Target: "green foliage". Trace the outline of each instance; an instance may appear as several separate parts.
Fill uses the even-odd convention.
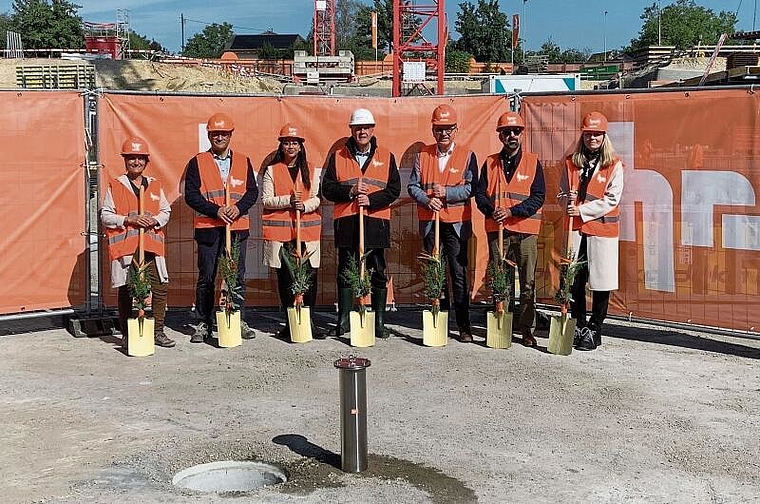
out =
[[[435,316],[441,307],[439,301],[442,297],[446,278],[446,259],[439,254],[431,254],[423,253],[418,257],[422,262],[421,268],[424,284],[423,292],[432,302],[432,311]]]
[[[133,299],[139,313],[144,313],[147,298],[151,293],[151,286],[146,264],[138,265],[134,260],[130,267],[127,284],[130,295]]]
[[[445,71],[455,73],[468,73],[470,70],[470,60],[472,56],[469,52],[454,49],[452,50],[447,50],[446,54]]]
[[[294,246],[289,243],[280,249],[280,254],[281,260],[287,268],[291,278],[291,291],[296,297],[296,306],[302,305],[302,296],[309,290],[312,280],[309,265],[309,259],[313,252],[302,257],[297,255]]]
[[[82,26],[82,19],[77,12],[81,7],[66,0],[53,0],[49,2],[45,0],[15,0],[13,4],[12,29],[20,33],[25,48],[35,49],[46,48],[79,49],[84,47],[84,34]]]
[[[457,32],[462,34],[456,45],[457,49],[472,54],[478,62],[501,62],[510,61],[511,55],[511,44],[512,36],[507,15],[500,10],[498,0],[478,0],[477,6],[468,1],[459,4],[460,10],[457,14],[455,25]]]
[[[737,20],[736,13],[721,10],[717,15],[713,10],[697,5],[695,0],[676,0],[672,3],[664,7],[658,13],[658,6],[656,2],[645,8],[640,17],[644,22],[637,38],[631,40],[631,44],[627,50],[631,51],[652,45],[658,45],[659,33],[657,28],[661,29],[662,45],[672,45],[679,49],[687,49],[698,44],[712,45],[716,43],[722,33],[734,33]]]
[[[234,311],[239,309],[243,298],[239,290],[238,273],[238,263],[240,252],[240,242],[233,241],[229,254],[224,254],[219,262],[219,267],[222,279],[225,285],[224,296],[225,304],[225,311],[229,312]]]
[[[207,26],[201,32],[194,35],[187,41],[183,54],[184,56],[198,58],[218,58],[222,55],[227,43],[231,40],[234,35],[231,24],[225,22],[221,24],[214,23]]]
[[[570,293],[575,277],[587,261],[578,261],[571,247],[567,252],[566,256],[562,261],[560,268],[560,284],[559,288],[555,294],[555,300],[562,306],[569,307],[572,298]]]
[[[137,33],[131,30],[129,34],[130,45],[130,49],[135,50],[151,50],[169,54],[169,51],[154,39],[148,39],[148,37]]]
[[[579,63],[587,61],[591,53],[590,49],[586,48],[583,50],[572,48],[565,49],[564,51],[550,38],[544,42],[538,52],[540,54],[548,56],[549,60],[549,63]]]
[[[370,280],[371,270],[365,270],[363,276],[361,273],[361,264],[365,259],[367,254],[358,261],[351,255],[345,269],[341,274],[344,281],[348,283],[356,299],[360,299],[370,294],[371,287]],[[364,308],[363,303],[359,303],[359,312],[364,313]]]
[[[514,263],[505,259],[495,259],[489,262],[486,273],[486,283],[492,294],[494,302],[500,302],[509,303],[513,289],[511,281],[512,273],[512,268],[514,268]]]
[[[280,50],[273,48],[275,47],[266,41],[258,52],[258,58],[266,60],[276,60],[281,58]]]
[[[0,16],[0,50],[6,49],[6,32],[9,30],[13,31],[12,23],[12,19],[9,13],[2,13]]]

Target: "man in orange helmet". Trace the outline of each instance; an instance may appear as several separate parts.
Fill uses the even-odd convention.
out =
[[[138,247],[140,229],[144,230],[144,249],[148,275],[151,286],[155,344],[162,347],[173,347],[176,343],[164,334],[164,322],[167,303],[168,276],[164,254],[165,233],[163,229],[168,223],[171,209],[160,182],[154,178],[142,175],[150,161],[147,141],[137,137],[130,137],[123,143],[121,152],[127,172],[110,181],[103,200],[100,213],[106,232],[111,270],[112,286],[118,289],[118,314],[123,348],[127,351],[127,320],[132,314],[132,298],[127,283],[130,267]],[[143,213],[139,212],[140,187],[143,187]]]
[[[225,248],[225,225],[231,225],[233,243],[237,243],[239,247],[238,272],[238,286],[234,295],[240,304],[241,318],[241,334],[244,339],[252,339],[256,335],[243,319],[245,300],[245,268],[247,241],[250,226],[248,212],[258,199],[258,189],[251,161],[245,154],[231,151],[230,144],[234,128],[233,120],[224,113],[216,113],[207,121],[207,132],[211,146],[209,150],[198,154],[189,161],[185,170],[185,201],[195,211],[194,222],[194,236],[198,250],[198,275],[195,304],[197,315],[200,321],[190,342],[199,343],[211,338],[215,291],[215,280],[219,259]],[[231,204],[225,205],[225,189],[229,181]]]
[[[420,228],[425,252],[433,252],[435,237],[434,225],[435,213],[439,214],[440,226],[439,236],[441,251],[446,257],[453,286],[455,315],[461,342],[472,342],[469,309],[468,266],[468,242],[472,234],[470,201],[473,181],[477,181],[477,161],[474,153],[454,142],[457,131],[457,113],[451,106],[444,104],[435,108],[431,117],[432,133],[436,143],[425,146],[415,157],[407,191],[417,203]],[[441,310],[450,310],[448,287],[445,284]]]
[[[488,237],[490,259],[494,260],[499,255],[498,230],[500,226],[504,228],[504,240],[503,249],[508,259],[516,263],[520,282],[519,312],[516,329],[520,332],[524,346],[536,346],[535,333],[536,318],[535,305],[535,274],[537,259],[537,239],[541,223],[541,210],[545,197],[545,186],[543,170],[536,154],[522,150],[522,145],[525,123],[519,114],[510,111],[503,114],[498,119],[496,131],[503,146],[500,152],[489,156],[482,166],[476,192],[476,204],[485,217],[485,225]]]

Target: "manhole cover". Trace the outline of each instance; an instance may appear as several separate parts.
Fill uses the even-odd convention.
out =
[[[204,492],[242,492],[254,490],[266,486],[287,482],[287,477],[282,470],[272,465],[258,462],[242,461],[219,461],[194,466],[181,471],[174,476],[172,484],[177,487]]]

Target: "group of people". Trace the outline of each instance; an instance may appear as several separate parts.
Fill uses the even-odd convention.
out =
[[[307,156],[304,135],[298,124],[287,123],[279,131],[277,153],[261,175],[263,262],[276,271],[281,306],[293,306],[292,278],[283,258],[283,250],[305,257],[311,286],[303,297],[304,306],[315,307],[321,232],[320,196],[334,203],[334,235],[338,258],[338,318],[333,335],[341,336],[349,331],[349,317],[355,294],[343,273],[351,260],[364,260],[370,279],[376,338],[390,337],[384,325],[388,283],[384,250],[391,246],[391,204],[400,197],[401,180],[394,155],[373,136],[376,122],[371,111],[360,107],[349,117],[350,139],[329,157],[321,182]],[[445,256],[453,297],[445,284],[440,309],[454,311],[460,342],[472,342],[468,278],[468,242],[472,235],[472,197],[485,218],[490,260],[507,258],[515,263],[520,283],[519,312],[515,314],[515,327],[525,346],[536,346],[535,276],[538,238],[546,192],[544,173],[537,154],[523,149],[525,122],[518,113],[509,111],[499,116],[495,129],[503,148],[478,165],[475,153],[455,141],[458,130],[457,113],[450,105],[438,105],[432,112],[431,129],[434,142],[415,154],[407,191],[417,204],[423,250],[431,254],[435,245],[434,221],[439,218],[439,252]],[[571,315],[577,322],[574,345],[580,350],[592,350],[601,345],[602,325],[607,314],[610,292],[618,287],[618,216],[623,184],[623,167],[610,141],[606,116],[593,111],[583,118],[580,137],[562,172],[559,197],[572,224],[572,246],[582,266],[571,288]],[[216,274],[225,246],[225,230],[228,225],[238,253],[238,282],[233,295],[245,306],[245,254],[250,225],[248,214],[260,195],[250,158],[230,148],[234,125],[230,117],[219,112],[208,119],[207,130],[211,148],[194,156],[186,165],[184,198],[194,213],[195,240],[198,248],[198,275],[195,304],[199,322],[190,342],[203,342],[211,338]],[[171,210],[159,181],[143,175],[150,159],[147,143],[138,137],[125,140],[122,150],[126,173],[111,181],[103,199],[101,217],[107,231],[113,286],[118,288],[119,319],[123,329],[133,306],[126,282],[141,227],[144,232],[144,253],[152,289],[156,344],[167,348],[176,344],[163,332],[168,276],[164,255],[165,228]],[[360,213],[363,217],[364,258],[359,257]],[[243,320],[241,324],[242,338],[254,338],[254,332]],[[587,319],[586,283],[592,292],[591,316]],[[139,208],[140,186],[148,196]],[[295,251],[296,235],[300,237],[301,251]],[[500,227],[504,242],[498,244]]]

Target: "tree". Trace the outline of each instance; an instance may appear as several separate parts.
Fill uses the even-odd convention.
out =
[[[590,55],[590,49],[578,50],[580,49],[570,48],[563,50],[550,38],[545,42],[543,43],[538,53],[549,57],[549,63],[577,63],[587,61]]]
[[[151,50],[169,54],[169,51],[154,39],[148,39],[148,37],[137,33],[131,30],[129,34],[130,46],[131,50]]]
[[[202,32],[194,35],[187,41],[183,54],[184,56],[198,58],[219,58],[222,54],[227,43],[231,40],[234,35],[231,24],[225,22],[221,24],[213,23],[205,27]]]
[[[737,20],[736,14],[726,11],[721,11],[716,15],[713,10],[697,5],[695,0],[677,0],[658,12],[657,2],[645,8],[640,18],[644,21],[637,38],[631,40],[631,44],[627,50],[632,51],[652,45],[657,45],[659,41],[659,27],[661,31],[663,45],[672,45],[679,49],[687,49],[699,44],[715,44],[722,33],[734,33]]]
[[[478,0],[477,6],[470,2],[459,3],[460,10],[457,14],[455,25],[457,31],[461,34],[461,38],[457,41],[456,48],[470,53],[480,62],[494,62],[509,61],[511,56],[511,34],[507,15],[500,11],[498,0]]]
[[[4,13],[0,15],[0,50],[6,49],[6,31],[13,31],[12,24],[12,19],[9,13]]]
[[[12,28],[21,34],[23,44],[25,48],[37,49],[42,48],[69,48],[76,49],[84,47],[84,35],[81,17],[76,13],[80,7],[66,0],[52,0],[51,4],[46,0],[15,0],[13,3]]]
[[[453,73],[468,73],[470,70],[470,60],[472,59],[472,55],[464,51],[453,49],[447,49],[446,52],[445,71]]]

